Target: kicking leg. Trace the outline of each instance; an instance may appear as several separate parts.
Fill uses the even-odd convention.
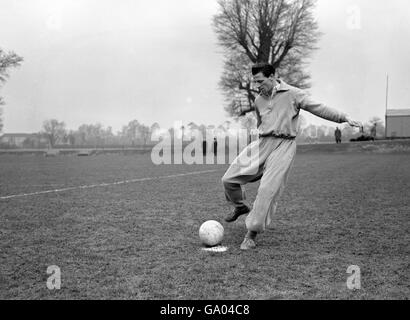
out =
[[[262,170],[264,162],[267,158],[267,154],[263,152],[264,144],[259,141],[255,141],[244,149],[233,162],[228,169],[222,179],[223,184],[227,201],[235,207],[233,212],[228,214],[225,219],[228,222],[233,222],[241,215],[246,214],[250,212],[250,208],[245,201],[246,197],[243,185],[247,183],[256,181],[260,179],[262,175]]]

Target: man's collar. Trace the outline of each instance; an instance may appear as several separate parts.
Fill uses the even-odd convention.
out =
[[[278,87],[277,92],[286,91],[288,91],[290,88],[290,86],[282,80],[280,79],[276,79],[276,80],[279,84],[279,89]]]

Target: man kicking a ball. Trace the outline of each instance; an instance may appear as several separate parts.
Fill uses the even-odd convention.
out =
[[[258,123],[259,139],[246,147],[231,164],[222,179],[225,191],[226,199],[236,208],[224,219],[228,222],[234,222],[240,215],[247,214],[246,221],[247,233],[240,247],[243,251],[256,247],[255,239],[258,233],[262,233],[271,222],[275,213],[277,202],[285,186],[287,179],[296,151],[296,144],[295,139],[297,135],[299,111],[302,109],[322,118],[339,123],[348,122],[351,126],[362,127],[361,123],[353,120],[345,114],[315,102],[302,90],[291,86],[275,77],[275,69],[271,64],[262,63],[252,66],[253,82],[260,93],[255,101],[255,108],[246,112],[255,111]],[[245,202],[245,193],[242,185],[260,180],[260,186],[252,210]]]

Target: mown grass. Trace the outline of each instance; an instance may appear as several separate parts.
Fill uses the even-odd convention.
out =
[[[321,152],[302,152],[298,154],[272,228],[259,237],[257,250],[242,253],[238,248],[245,232],[243,216],[234,224],[224,224],[223,217],[230,209],[225,200],[220,180],[227,165],[166,165],[157,167],[151,164],[149,155],[103,155],[88,157],[63,156],[54,158],[30,156],[0,156],[0,196],[64,187],[214,169],[213,173],[140,182],[4,200],[0,200],[0,298],[7,299],[406,299],[410,298],[409,279],[409,223],[410,155],[405,153],[329,153],[321,146]],[[224,245],[230,247],[226,253],[202,252],[197,229],[208,218],[222,221],[225,228]],[[346,288],[347,269],[351,264],[361,267],[362,290],[351,291]],[[51,292],[46,286],[48,265],[60,266],[62,274],[62,288]],[[249,199],[254,199],[258,184],[247,186]]]

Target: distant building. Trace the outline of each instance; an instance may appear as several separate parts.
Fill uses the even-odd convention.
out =
[[[386,138],[399,138],[410,137],[410,109],[388,109],[386,112]]]
[[[38,134],[16,133],[8,133],[0,136],[0,147],[3,146],[14,148],[35,148],[47,146],[48,142],[47,138],[42,137]]]

